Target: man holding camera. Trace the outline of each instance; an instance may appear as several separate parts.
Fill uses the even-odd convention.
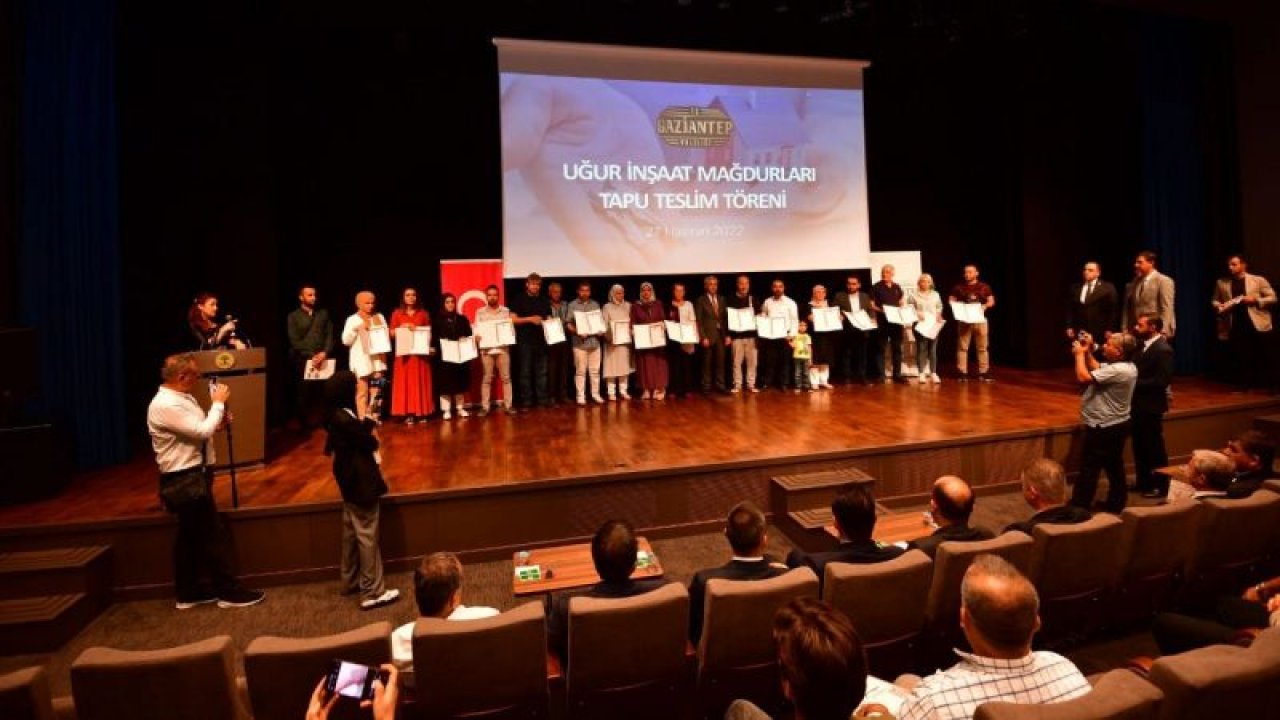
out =
[[[1126,334],[1113,334],[1102,347],[1104,362],[1100,363],[1092,353],[1094,339],[1088,332],[1081,332],[1078,339],[1072,343],[1076,381],[1085,386],[1081,401],[1081,418],[1085,428],[1080,472],[1072,493],[1071,504],[1086,509],[1091,509],[1101,471],[1106,470],[1109,484],[1105,506],[1107,512],[1118,513],[1124,509],[1128,497],[1123,454],[1125,442],[1130,432],[1131,401],[1138,378],[1138,371],[1133,362],[1137,347],[1136,339]]]

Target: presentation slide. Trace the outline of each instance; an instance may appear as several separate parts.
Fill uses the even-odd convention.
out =
[[[504,210],[504,275],[517,278],[534,271],[551,276],[595,276],[865,268],[869,261],[861,63],[842,62],[834,73],[828,61],[812,61],[823,71],[806,74],[803,58],[741,63],[719,54],[588,46],[594,52],[560,53],[557,61],[503,63],[503,44],[499,42]],[[678,54],[682,72],[662,62]],[[831,87],[833,76],[849,87]],[[774,73],[784,63],[790,72]]]

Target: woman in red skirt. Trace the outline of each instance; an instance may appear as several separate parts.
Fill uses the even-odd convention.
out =
[[[418,418],[424,419],[433,412],[433,400],[428,356],[422,355],[406,355],[395,356],[392,376],[391,415],[405,417],[405,424],[414,424]],[[403,291],[401,305],[391,314],[390,325],[392,333],[399,327],[413,328],[432,325],[429,314],[419,306],[418,295],[415,288],[407,288]]]

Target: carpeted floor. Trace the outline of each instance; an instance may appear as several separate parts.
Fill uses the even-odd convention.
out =
[[[269,588],[266,602],[251,608],[221,610],[211,605],[178,612],[170,599],[115,603],[69,643],[53,654],[0,657],[0,673],[36,664],[47,664],[55,696],[70,694],[69,666],[86,647],[103,646],[127,649],[163,648],[201,640],[216,635],[230,635],[239,652],[254,638],[263,635],[302,637],[335,633],[383,620],[398,625],[415,619],[411,573],[388,574],[388,586],[399,588],[403,596],[397,604],[365,612],[358,609],[354,601],[339,596],[338,580]],[[651,542],[670,579],[684,584],[700,569],[726,563],[730,551],[721,533],[707,533]],[[505,610],[527,601],[515,598],[511,591],[512,562],[504,560],[466,565],[463,594],[465,604],[490,606]],[[1088,674],[1116,667],[1133,654],[1153,654],[1153,646],[1145,633],[1091,645],[1071,654]],[[973,522],[997,531],[1009,523],[1032,515],[1018,492],[979,499]],[[769,551],[774,557],[783,558],[793,545],[781,532],[770,533]]]

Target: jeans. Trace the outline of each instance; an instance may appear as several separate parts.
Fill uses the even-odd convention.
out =
[[[937,355],[937,344],[936,339],[929,339],[915,332],[917,370],[922,378],[926,376],[926,365],[930,374],[938,374]]]
[[[805,390],[812,389],[812,385],[810,379],[811,359],[807,358],[793,358],[794,383],[796,388]]]

